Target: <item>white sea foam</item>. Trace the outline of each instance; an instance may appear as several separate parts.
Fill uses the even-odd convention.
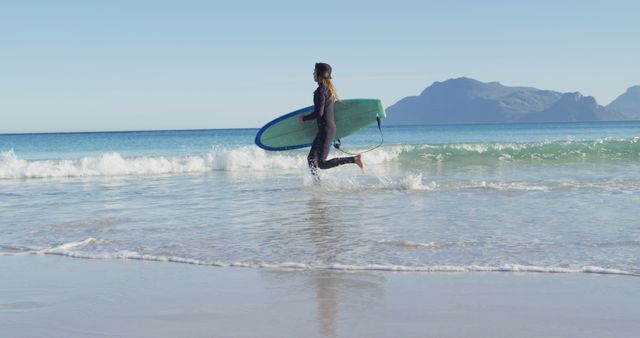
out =
[[[265,151],[256,147],[245,146],[236,148],[227,148],[215,147],[207,154],[200,156],[184,156],[180,157],[158,156],[123,157],[121,154],[114,152],[72,160],[68,159],[50,160],[28,160],[22,159],[12,150],[0,153],[0,179],[46,178],[139,175],[177,174],[216,171],[259,171],[303,169],[307,168],[306,152],[301,151],[277,153]],[[405,147],[394,147],[387,150],[374,151],[366,156],[366,160],[369,166],[395,160]]]
[[[561,189],[569,187],[563,185],[551,182],[545,184],[532,182],[525,182],[473,181],[435,181],[425,180],[422,174],[408,174],[403,176],[397,177],[380,176],[370,175],[369,179],[358,179],[350,176],[340,175],[328,175],[324,176],[321,172],[322,182],[321,186],[317,186],[311,177],[305,177],[304,182],[305,186],[328,191],[356,191],[365,190],[369,191],[373,190],[388,191],[447,191],[471,189],[481,189],[507,191],[519,191],[546,192],[556,189]],[[587,186],[592,188],[592,183]],[[371,181],[372,177],[376,181]],[[571,185],[572,188],[577,185]]]
[[[455,243],[435,242],[418,242],[402,240],[398,240],[394,241],[387,242],[397,246],[409,248],[435,249],[450,247],[455,245]]]
[[[41,178],[138,175],[194,173],[221,170],[229,171],[244,170],[277,170],[302,168],[306,167],[306,158],[302,155],[273,155],[254,147],[242,147],[233,149],[212,149],[208,154],[201,156],[189,156],[177,157],[159,156],[155,157],[147,156],[126,158],[117,153],[107,153],[97,156],[84,157],[76,160],[38,160],[28,161],[20,158],[12,151],[2,152],[0,159],[0,179]]]
[[[392,191],[433,190],[436,185],[434,182],[425,182],[422,177],[422,174],[410,174],[397,178],[392,178],[384,176],[372,176],[376,181],[370,179],[362,180],[348,176],[340,175],[322,176],[322,185],[316,185],[311,177],[305,177],[304,182],[305,186],[327,191],[358,191],[365,190],[369,191],[373,190],[388,191]]]
[[[107,153],[75,159],[23,160],[11,150],[2,152],[0,158],[0,179],[75,177],[98,176],[171,174],[202,172],[218,170],[231,171],[251,170],[255,171],[301,169],[307,168],[306,151],[274,152],[267,152],[254,146],[243,146],[234,148],[222,147],[214,147],[206,154],[198,156],[150,156],[124,157],[116,152]],[[630,159],[637,160],[640,156],[639,141],[635,138],[631,140],[602,139],[594,141],[551,141],[527,143],[473,143],[422,145],[390,145],[379,148],[365,154],[366,163],[373,166],[386,163],[399,162],[420,167],[427,163],[436,163],[450,161],[493,161],[583,159],[591,157],[597,159]],[[340,152],[333,151],[330,157],[343,156]],[[350,149],[355,153],[366,149]]]
[[[477,188],[482,189],[505,190],[512,190],[535,191],[547,191],[551,190],[551,186],[532,183],[526,182],[499,182],[477,181],[472,181],[468,182],[463,182],[457,183],[457,189],[472,189]]]
[[[300,152],[294,153],[269,153],[256,147],[246,146],[230,149],[214,147],[205,157],[210,166],[210,170],[223,170],[227,171],[244,170],[276,170],[299,169],[307,167],[306,154]]]
[[[339,263],[327,264],[321,264],[297,262],[244,262],[240,261],[232,262],[211,261],[180,257],[178,256],[142,254],[135,251],[122,250],[115,252],[94,252],[83,250],[92,245],[104,242],[94,238],[88,238],[84,240],[65,243],[47,248],[39,248],[19,247],[7,245],[0,246],[12,252],[0,252],[0,256],[39,255],[56,255],[74,258],[113,260],[136,260],[166,262],[221,267],[257,268],[280,269],[314,270],[365,271],[388,271],[407,272],[442,273],[504,272],[511,273],[584,273],[614,275],[640,276],[640,273],[621,269],[593,266],[571,267],[540,266],[511,264],[503,264],[494,266],[478,265],[421,265],[415,266],[376,264],[343,264]],[[409,245],[428,246],[439,244],[421,243],[408,243]]]
[[[0,154],[0,180],[35,178],[85,177],[104,177],[130,175],[142,176],[165,174],[202,173],[214,171],[247,172],[256,172],[294,170],[304,173],[304,186],[314,186],[314,182],[307,173],[306,153],[301,151],[272,153],[250,146],[231,148],[213,147],[209,153],[201,156],[168,157],[162,156],[124,157],[117,153],[107,153],[97,156],[84,157],[76,160],[27,160],[19,158],[12,150]],[[487,189],[492,190],[546,192],[561,189],[593,189],[623,192],[640,188],[640,180],[612,180],[593,182],[524,182],[520,181],[510,182],[480,180],[450,181],[434,181],[426,179],[420,171],[420,166],[401,176],[390,177],[376,173],[376,165],[399,161],[403,156],[413,158],[415,152],[423,155],[435,146],[424,145],[420,146],[401,145],[377,149],[365,155],[366,161],[370,168],[368,175],[342,175],[343,171],[321,171],[322,183],[320,189],[331,191],[358,191],[362,190],[403,191],[445,191],[471,189]],[[357,168],[352,167],[353,172],[357,173]],[[474,151],[484,151],[476,147]],[[456,146],[464,148],[465,144]]]
[[[58,253],[58,252],[62,253],[69,252],[74,249],[78,249],[94,244],[103,242],[94,238],[87,238],[87,239],[80,241],[64,243],[59,245],[45,250],[49,253]]]

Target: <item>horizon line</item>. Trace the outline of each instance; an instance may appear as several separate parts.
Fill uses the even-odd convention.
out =
[[[173,132],[185,132],[223,130],[258,130],[263,127],[233,127],[231,128],[205,128],[183,129],[150,129],[128,130],[113,130],[91,131],[67,131],[57,132],[53,131],[43,132],[20,132],[0,133],[0,136],[36,135],[67,134],[84,134],[129,133]],[[640,120],[634,119],[626,120],[600,120],[578,121],[524,121],[520,122],[516,121],[502,122],[474,122],[452,123],[409,124],[399,124],[387,125],[384,127],[402,127],[425,126],[453,126],[476,125],[513,125],[536,124],[563,124],[586,123],[615,123],[640,122]],[[374,125],[362,129],[373,128],[378,128]]]

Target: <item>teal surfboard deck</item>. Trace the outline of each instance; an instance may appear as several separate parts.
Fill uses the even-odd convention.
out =
[[[256,136],[255,141],[256,145],[266,150],[277,151],[303,148],[311,145],[318,131],[316,120],[306,121],[302,123],[298,120],[298,115],[301,114],[307,115],[313,112],[314,106],[303,108],[277,118],[270,122],[260,129]],[[380,100],[376,99],[347,99],[334,102],[334,117],[336,125],[336,138],[343,138],[363,128],[367,127],[376,122],[376,117],[385,118],[386,114]]]

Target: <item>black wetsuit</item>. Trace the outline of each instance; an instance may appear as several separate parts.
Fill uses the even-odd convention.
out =
[[[337,166],[349,163],[355,163],[355,157],[351,157],[335,158],[328,160],[327,159],[336,131],[336,127],[334,119],[334,101],[330,94],[329,90],[321,84],[314,93],[314,109],[313,113],[303,117],[304,121],[316,119],[318,126],[318,132],[312,144],[308,157],[309,166],[313,175],[317,178],[317,169],[328,169]]]

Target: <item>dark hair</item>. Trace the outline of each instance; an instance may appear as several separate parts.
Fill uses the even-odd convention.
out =
[[[323,79],[331,79],[331,73],[332,69],[330,65],[326,63],[316,63],[315,65],[315,69],[317,76]]]
[[[316,76],[321,79],[322,84],[329,90],[331,98],[335,100],[339,100],[339,96],[335,87],[332,81],[331,73],[332,69],[330,65],[326,63],[316,63],[315,68]]]

